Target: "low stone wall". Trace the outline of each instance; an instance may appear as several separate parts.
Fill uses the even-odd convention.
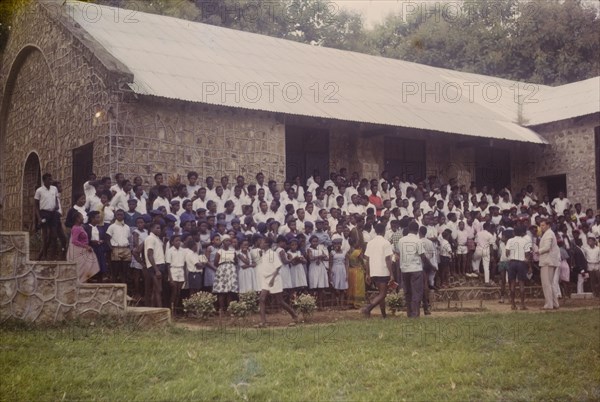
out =
[[[125,313],[126,305],[126,294],[127,288],[125,284],[82,284],[77,289],[77,302],[75,308],[77,316],[85,318],[92,318],[101,315],[121,316]]]
[[[78,286],[76,264],[66,262],[29,262],[29,235],[24,232],[0,232],[0,323],[9,319],[15,319],[38,323],[52,323],[74,318],[79,316],[89,318],[99,315],[124,315],[126,306],[126,286],[109,284],[87,284]]]

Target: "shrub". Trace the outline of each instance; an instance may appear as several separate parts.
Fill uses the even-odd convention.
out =
[[[216,311],[214,304],[217,300],[217,298],[214,294],[206,292],[199,292],[182,301],[184,312],[188,313],[189,315],[203,319],[207,319],[211,315],[215,313]]]
[[[240,301],[234,301],[229,304],[228,311],[232,316],[239,318],[243,318],[248,316],[253,313],[252,312],[251,306],[249,306],[246,302]]]
[[[258,313],[259,311],[259,294],[255,292],[248,292],[239,295],[239,302],[242,302],[246,304],[251,313]]]
[[[392,292],[387,295],[385,301],[386,301],[386,305],[390,310],[393,315],[398,311],[402,310],[405,306],[404,294],[401,292]]]
[[[302,294],[297,297],[293,303],[293,307],[300,313],[302,313],[304,317],[310,317],[317,308],[316,298],[310,295],[306,294]]]

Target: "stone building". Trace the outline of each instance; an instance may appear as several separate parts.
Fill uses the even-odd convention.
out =
[[[309,45],[165,17],[83,3],[51,1],[33,3],[17,16],[0,68],[1,107],[0,112],[0,170],[2,205],[1,230],[30,230],[33,225],[33,194],[43,172],[50,172],[63,183],[62,204],[66,209],[92,170],[100,177],[121,172],[128,177],[139,175],[149,184],[154,172],[179,173],[195,170],[202,176],[243,175],[252,177],[259,171],[279,182],[297,175],[305,178],[318,168],[322,174],[345,167],[366,177],[378,177],[382,170],[419,177],[434,174],[446,179],[454,176],[463,184],[522,187],[530,183],[537,186],[541,194],[567,190],[569,198],[595,208],[600,199],[597,192],[600,103],[600,78],[552,88]]]

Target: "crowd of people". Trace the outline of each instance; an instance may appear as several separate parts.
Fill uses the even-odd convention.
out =
[[[541,280],[545,298],[544,309],[557,309],[559,297],[570,297],[571,282],[580,294],[587,285],[597,298],[600,294],[600,215],[571,202],[561,192],[557,198],[538,197],[531,185],[515,193],[509,188],[493,188],[458,185],[455,178],[444,184],[435,175],[423,180],[383,174],[370,180],[342,169],[322,179],[316,171],[305,183],[298,177],[281,185],[259,173],[250,184],[240,175],[230,185],[228,177],[200,179],[196,172],[188,172],[187,177],[154,175],[155,184],[147,189],[140,176],[129,180],[121,174],[99,178],[92,174],[64,217],[60,202],[60,185],[48,174],[43,175],[43,185],[35,192],[36,214],[44,238],[39,258],[46,259],[51,245],[56,244],[69,260],[77,263],[80,281],[126,282],[131,296],[149,306],[168,306],[177,314],[182,296],[202,291],[217,293],[220,313],[239,293],[260,292],[261,319],[264,324],[264,302],[270,293],[294,319],[296,315],[288,304],[302,291],[314,294],[321,309],[327,294],[333,293],[339,308],[359,308],[366,317],[377,306],[386,317],[385,298],[388,291],[404,289],[408,317],[430,314],[429,293],[478,277],[483,286],[501,285],[501,304],[509,297],[511,308],[526,309],[523,287],[529,281]],[[365,297],[368,288],[378,291],[372,299]],[[519,304],[515,299],[517,285],[521,287]]]

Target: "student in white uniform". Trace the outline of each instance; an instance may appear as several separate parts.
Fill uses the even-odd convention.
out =
[[[283,299],[283,284],[280,273],[282,265],[279,255],[273,248],[273,241],[269,238],[263,238],[261,246],[260,258],[256,267],[258,284],[261,290],[259,304],[261,323],[257,326],[261,328],[267,326],[266,315],[266,301],[269,294],[273,295],[278,303],[285,311],[289,313],[295,323],[298,319],[297,315],[291,307]]]

